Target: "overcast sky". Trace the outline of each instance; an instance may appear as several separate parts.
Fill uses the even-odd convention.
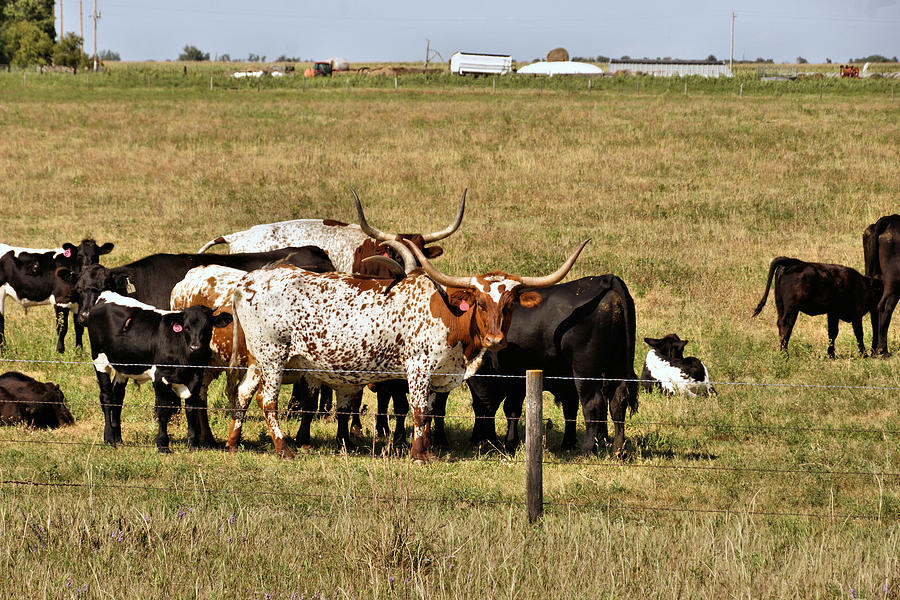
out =
[[[840,61],[876,53],[890,57],[900,55],[900,0],[742,0],[734,4],[703,0],[623,2],[607,3],[565,0],[464,0],[375,2],[371,0],[337,0],[309,2],[282,0],[96,0],[101,17],[98,21],[98,48],[118,52],[123,60],[174,60],[186,44],[191,44],[214,57],[228,53],[234,60],[254,53],[272,60],[281,55],[313,60],[337,56],[353,61],[424,61],[427,38],[446,61],[454,51],[511,54],[515,60],[528,61],[544,56],[551,48],[563,46],[574,56],[705,58],[712,53],[719,59],[729,57],[731,11],[735,12],[734,59],[774,58],[778,62],[792,62],[800,55],[811,62]],[[79,4],[83,4],[86,49],[94,47],[91,16],[94,0],[62,0],[64,30],[80,33]]]

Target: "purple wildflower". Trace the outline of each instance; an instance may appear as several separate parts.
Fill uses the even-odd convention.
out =
[[[855,599],[859,598],[858,597],[857,591],[853,588],[851,586],[850,591],[850,598]]]
[[[233,525],[236,519],[234,512],[229,518],[229,523]]]
[[[887,596],[890,590],[887,580],[883,585],[882,590],[885,596]]]

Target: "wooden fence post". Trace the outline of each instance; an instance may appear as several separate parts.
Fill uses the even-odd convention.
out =
[[[741,83],[740,86],[739,97],[741,97],[742,99],[743,93],[743,83]]]
[[[526,375],[526,502],[529,523],[533,523],[542,517],[543,509],[542,466],[543,442],[542,391],[542,370],[527,370]]]
[[[210,80],[210,91],[213,91],[213,78],[211,75]]]

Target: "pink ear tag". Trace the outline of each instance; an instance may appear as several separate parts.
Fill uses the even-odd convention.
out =
[[[68,248],[64,250],[64,256],[68,258],[71,257],[71,249],[68,249]]]
[[[180,333],[183,329],[182,325],[177,323],[174,323],[172,327],[173,331],[177,333]]]
[[[463,312],[467,312],[470,308],[470,306],[464,299],[459,305],[459,309]]]
[[[384,252],[381,256],[388,257],[390,256],[388,252]]]

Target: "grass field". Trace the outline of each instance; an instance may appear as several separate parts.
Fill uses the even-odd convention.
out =
[[[60,383],[77,424],[55,431],[0,430],[0,597],[97,598],[197,597],[306,598],[508,597],[623,598],[900,597],[900,415],[898,359],[861,359],[847,323],[838,338],[836,360],[826,359],[826,319],[800,316],[787,357],[779,352],[773,299],[757,319],[748,318],[761,296],[770,259],[783,255],[862,268],[861,232],[881,215],[898,212],[900,119],[890,80],[849,82],[819,81],[760,83],[748,76],[742,97],[736,81],[706,82],[639,78],[599,79],[588,93],[584,79],[497,84],[482,80],[404,78],[396,91],[391,78],[308,84],[209,86],[209,73],[174,73],[172,65],[122,65],[103,76],[0,73],[0,242],[41,248],[87,237],[117,244],[104,263],[118,265],[153,252],[193,251],[216,236],[266,222],[309,216],[356,221],[348,185],[358,191],[374,226],[395,231],[440,230],[452,219],[463,188],[470,193],[461,231],[443,242],[442,270],[455,275],[502,269],[531,276],[554,269],[583,238],[593,238],[569,277],[615,272],[628,284],[637,305],[638,373],[647,349],[641,339],[676,331],[708,366],[720,394],[711,400],[641,395],[640,410],[625,423],[630,458],[623,463],[601,453],[590,461],[558,452],[562,414],[547,397],[544,410],[557,425],[547,436],[544,519],[534,527],[525,522],[523,457],[476,453],[467,446],[472,414],[465,389],[451,396],[450,452],[424,468],[382,454],[368,417],[370,448],[347,456],[335,453],[333,421],[314,426],[315,449],[291,462],[277,460],[260,421],[247,423],[242,453],[187,452],[183,417],[174,428],[172,456],[156,455],[151,388],[129,388],[122,420],[126,448],[104,448],[95,379],[86,353],[54,351],[51,309],[6,305],[9,346],[2,366]],[[229,420],[220,384],[211,391],[213,432],[223,440]],[[900,339],[894,330],[888,344],[896,352]]]

